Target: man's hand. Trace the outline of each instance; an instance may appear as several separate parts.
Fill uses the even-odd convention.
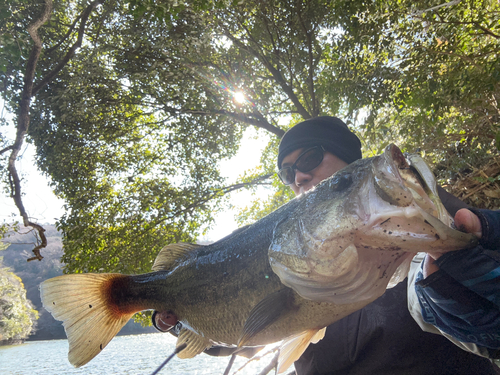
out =
[[[177,316],[169,310],[165,311],[160,311],[162,312],[154,311],[152,318],[152,323],[156,329],[162,332],[167,332],[171,330],[178,322]]]
[[[467,209],[461,209],[456,212],[454,219],[456,227],[462,232],[471,233],[475,235],[480,239],[482,235],[482,230],[481,223],[478,217],[473,213]],[[438,266],[434,264],[434,260],[438,259],[443,253],[434,253],[430,254],[428,253],[425,258],[423,268],[423,275],[425,279],[427,277],[438,270]]]
[[[454,219],[456,227],[462,232],[471,233],[475,235],[480,239],[482,235],[482,230],[481,223],[478,217],[473,213],[467,209],[460,209],[455,215]]]

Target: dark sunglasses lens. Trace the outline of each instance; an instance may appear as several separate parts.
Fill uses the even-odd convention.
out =
[[[295,175],[294,170],[290,167],[285,167],[278,172],[278,175],[284,184],[289,185],[293,183],[295,179]]]
[[[310,171],[320,165],[323,159],[323,150],[318,147],[312,149],[307,151],[303,154],[301,156],[296,162],[296,166],[298,170],[302,172],[306,172]]]

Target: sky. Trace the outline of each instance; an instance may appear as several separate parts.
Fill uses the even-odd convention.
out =
[[[24,206],[28,214],[33,221],[42,224],[48,223],[53,224],[64,212],[64,202],[56,197],[49,185],[50,180],[39,172],[34,164],[34,146],[25,143],[16,166],[20,174],[24,178],[22,186]],[[234,183],[244,171],[255,167],[260,163],[259,159],[263,149],[266,145],[267,139],[255,139],[257,133],[254,128],[249,128],[244,135],[240,149],[237,155],[231,159],[221,161],[221,172],[223,176],[228,178],[228,185]],[[229,234],[238,227],[234,219],[235,210],[228,210],[216,216],[216,222],[206,235],[199,239],[202,241],[215,241]],[[15,221],[22,221],[12,199],[4,194],[0,194],[0,222],[11,223]],[[246,206],[251,199],[255,199],[249,191],[231,192],[231,205],[238,207]],[[265,197],[268,192],[265,188],[259,188],[258,193],[261,198]]]
[[[254,168],[260,164],[260,157],[264,148],[267,144],[268,139],[254,139],[257,133],[254,128],[249,128],[245,133],[238,153],[232,159],[221,161],[221,173],[224,177],[228,178],[229,184],[236,182],[238,177],[244,173],[244,171]],[[234,216],[237,210],[229,210],[219,214],[216,219],[215,225],[203,239],[210,241],[215,241],[229,234],[233,231],[238,228]],[[246,190],[236,191],[232,193],[230,203],[236,207],[242,207],[247,206],[250,201],[259,197],[263,198],[271,192],[267,189],[260,186],[257,190],[257,196],[252,196],[251,192]]]
[[[22,187],[24,205],[29,216],[41,224],[48,223],[54,223],[56,218],[60,217],[64,213],[63,206],[64,202],[56,197],[49,185],[49,179],[41,175],[37,170],[34,164],[34,147],[25,145],[16,166],[20,175],[23,176]],[[0,219],[2,223],[5,222],[9,223],[15,220],[22,220],[12,198],[3,193],[0,197]]]

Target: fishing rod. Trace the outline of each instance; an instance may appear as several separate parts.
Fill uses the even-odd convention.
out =
[[[158,374],[161,369],[178,353],[187,347],[187,345],[188,344],[184,343],[175,348],[174,352],[150,375],[154,375]]]

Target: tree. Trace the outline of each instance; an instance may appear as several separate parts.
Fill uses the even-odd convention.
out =
[[[10,342],[27,338],[34,328],[38,317],[38,313],[34,308],[30,300],[26,299],[26,291],[21,279],[18,277],[7,268],[2,266],[2,259],[0,256],[0,341],[5,341]],[[7,247],[0,243],[0,251]]]
[[[42,52],[42,40],[39,34],[39,29],[50,19],[53,8],[52,0],[46,0],[42,7],[33,6],[23,1],[15,4],[8,4],[2,1],[1,23],[3,48],[0,54],[3,60],[0,69],[3,73],[3,98],[9,102],[10,109],[17,114],[16,136],[13,143],[0,149],[0,156],[10,150],[6,169],[11,195],[23,219],[24,226],[36,229],[39,235],[39,244],[33,249],[34,257],[28,260],[36,259],[41,260],[40,249],[47,245],[43,227],[29,219],[21,197],[21,181],[16,168],[16,160],[29,129],[30,119],[30,106],[33,96],[51,80],[66,64],[71,58],[77,48],[81,45],[86,22],[94,7],[98,4],[99,0],[94,1],[79,15],[80,25],[76,42],[70,47],[63,58],[35,84],[38,61]],[[30,50],[27,41],[29,36],[33,42]],[[23,12],[26,18],[19,17]],[[24,69],[19,68],[25,62]],[[23,54],[28,56],[25,61]],[[22,71],[22,84],[20,77]],[[31,22],[27,23],[31,18]]]
[[[499,67],[496,55],[499,43],[498,4],[490,1],[470,2],[454,1],[438,5],[422,2],[402,3],[400,7],[392,8],[397,16],[398,23],[391,22],[391,17],[387,16],[387,30],[382,33],[385,38],[380,43],[392,43],[398,46],[393,49],[392,64],[398,67],[397,79],[386,77],[391,86],[391,102],[385,102],[367,123],[365,134],[369,142],[380,145],[380,136],[401,140],[406,137],[405,146],[409,149],[421,148],[430,155],[429,160],[441,164],[440,169],[448,171],[470,165],[478,165],[488,156],[495,155],[500,147],[498,117]]]
[[[272,182],[276,193],[270,202],[258,202],[242,214],[241,222],[251,221],[290,198],[272,175],[275,170],[275,153],[279,138],[288,127],[303,119],[325,114],[342,116],[363,139],[367,156],[378,152],[391,140],[406,150],[420,149],[443,171],[479,164],[498,152],[498,62],[498,4],[492,1],[472,2],[453,1],[442,5],[427,2],[375,1],[250,1],[229,3],[221,1],[194,1],[190,3],[117,1],[96,4],[86,19],[84,32],[80,32],[86,5],[71,1],[57,3],[51,21],[41,28],[46,45],[36,66],[41,84],[31,105],[31,125],[27,137],[36,146],[39,168],[51,177],[56,193],[67,201],[67,212],[57,223],[63,234],[67,272],[98,271],[147,272],[160,248],[171,242],[194,241],[202,226],[211,222],[213,213],[222,208],[225,194],[239,187]],[[218,161],[235,153],[245,129],[251,126],[270,139],[260,169],[242,174],[241,184],[230,186],[219,176]],[[13,112],[17,108],[23,67],[9,59],[4,65],[2,94]],[[17,1],[23,31],[34,10]],[[78,53],[65,60],[68,48],[81,38]],[[5,44],[4,50],[15,47],[15,43]],[[448,156],[460,154],[460,161]]]

